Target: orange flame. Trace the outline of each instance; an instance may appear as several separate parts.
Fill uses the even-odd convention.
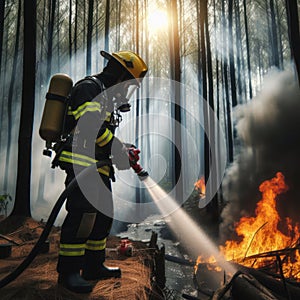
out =
[[[204,176],[203,176],[195,183],[194,184],[195,189],[199,191],[199,194],[201,198],[205,197],[206,189]]]
[[[243,265],[258,268],[263,266],[271,260],[274,261],[274,257],[267,257],[251,259],[245,259],[250,256],[272,251],[280,250],[296,246],[300,237],[299,224],[293,225],[292,219],[288,218],[282,223],[276,207],[276,196],[287,191],[288,187],[285,183],[283,174],[278,172],[274,178],[265,181],[258,187],[262,194],[262,198],[257,204],[255,212],[255,217],[242,217],[235,227],[235,230],[241,241],[230,240],[226,241],[224,246],[220,246],[220,250],[228,260],[236,261]],[[300,256],[299,249],[293,252],[293,257],[286,256],[282,265],[285,276],[295,278],[300,280]],[[278,224],[286,226],[286,235],[278,228]]]

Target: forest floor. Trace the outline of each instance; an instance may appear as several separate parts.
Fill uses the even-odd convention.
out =
[[[114,299],[149,299],[149,295],[151,290],[151,268],[144,262],[149,262],[151,258],[146,244],[142,242],[132,242],[133,246],[133,251],[132,256],[125,256],[118,253],[117,248],[120,242],[120,238],[116,237],[109,237],[107,241],[107,253],[106,264],[109,266],[119,266],[122,270],[122,278],[118,279],[110,279],[93,282],[95,286],[91,294],[79,294],[73,293],[57,285],[57,278],[56,265],[58,253],[60,229],[54,227],[51,232],[48,239],[50,247],[48,252],[38,255],[29,266],[18,278],[1,289],[1,299],[4,300],[64,300],[83,300],[87,299],[91,300],[96,299],[103,300]],[[18,245],[12,243],[12,252],[10,257],[4,259],[0,259],[0,280],[11,272],[24,260],[31,250],[43,230],[44,224],[31,219],[26,219],[22,226],[15,228],[12,232],[6,231],[5,236],[18,244]],[[2,237],[0,240],[0,244],[5,244],[10,243]]]

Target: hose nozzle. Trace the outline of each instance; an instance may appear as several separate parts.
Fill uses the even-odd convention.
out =
[[[138,177],[141,181],[145,180],[149,175],[149,174],[146,170],[142,169],[138,174],[137,172]]]

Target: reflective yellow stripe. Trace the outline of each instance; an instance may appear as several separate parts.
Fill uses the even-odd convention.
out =
[[[105,121],[109,122],[111,118],[111,113],[110,112],[106,112],[106,117]]]
[[[110,131],[110,130],[106,128],[105,132],[99,137],[96,139],[96,143],[100,143],[101,142],[109,135]]]
[[[59,158],[59,161],[65,162],[78,165],[85,167],[91,166],[90,165],[98,162],[98,160],[93,159],[87,156],[80,154],[73,153],[68,151],[62,151],[62,152]],[[110,167],[108,166],[104,166],[100,168],[97,168],[98,172],[104,175],[109,177],[110,173]]]
[[[76,120],[78,119],[87,112],[101,112],[100,105],[100,103],[93,101],[95,102],[86,102],[80,106],[75,110],[70,112],[68,112],[68,114],[72,114]]]
[[[83,256],[85,253],[85,244],[60,244],[60,248],[59,255],[66,256]]]
[[[104,133],[96,140],[96,143],[101,147],[102,147],[109,143],[109,142],[113,137],[113,133],[108,129],[106,129]]]
[[[59,255],[64,256],[84,256],[85,252],[85,249],[78,251],[65,251],[61,250],[59,251]]]
[[[60,157],[59,160],[61,161],[70,163],[80,165],[86,167],[87,167],[91,165],[91,163],[84,162],[77,160],[72,159],[70,158]]]
[[[79,249],[83,249],[85,248],[85,244],[84,243],[82,244],[65,244],[61,243],[60,246],[60,248],[71,249],[75,249],[73,248]]]
[[[104,175],[109,177],[110,173],[110,167],[108,166],[103,166],[105,167],[97,168],[98,172]]]
[[[65,157],[73,159],[73,158],[85,161],[92,163],[96,163],[98,161],[88,156],[81,154],[74,153],[69,151],[62,151],[61,155],[65,156]]]
[[[106,237],[105,239],[97,241],[93,240],[88,240],[86,243],[86,249],[91,250],[102,250],[106,248]]]
[[[92,164],[97,162],[98,161],[87,156],[80,154],[73,153],[68,151],[62,151],[61,156],[60,154],[59,161],[61,161],[79,165],[86,167],[90,166]]]

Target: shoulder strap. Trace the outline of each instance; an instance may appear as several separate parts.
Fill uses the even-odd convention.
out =
[[[105,89],[103,83],[95,76],[86,76],[86,77],[80,80],[76,83],[76,85],[82,82],[82,81],[89,80],[93,81],[98,86],[100,90],[100,92],[103,92]]]

